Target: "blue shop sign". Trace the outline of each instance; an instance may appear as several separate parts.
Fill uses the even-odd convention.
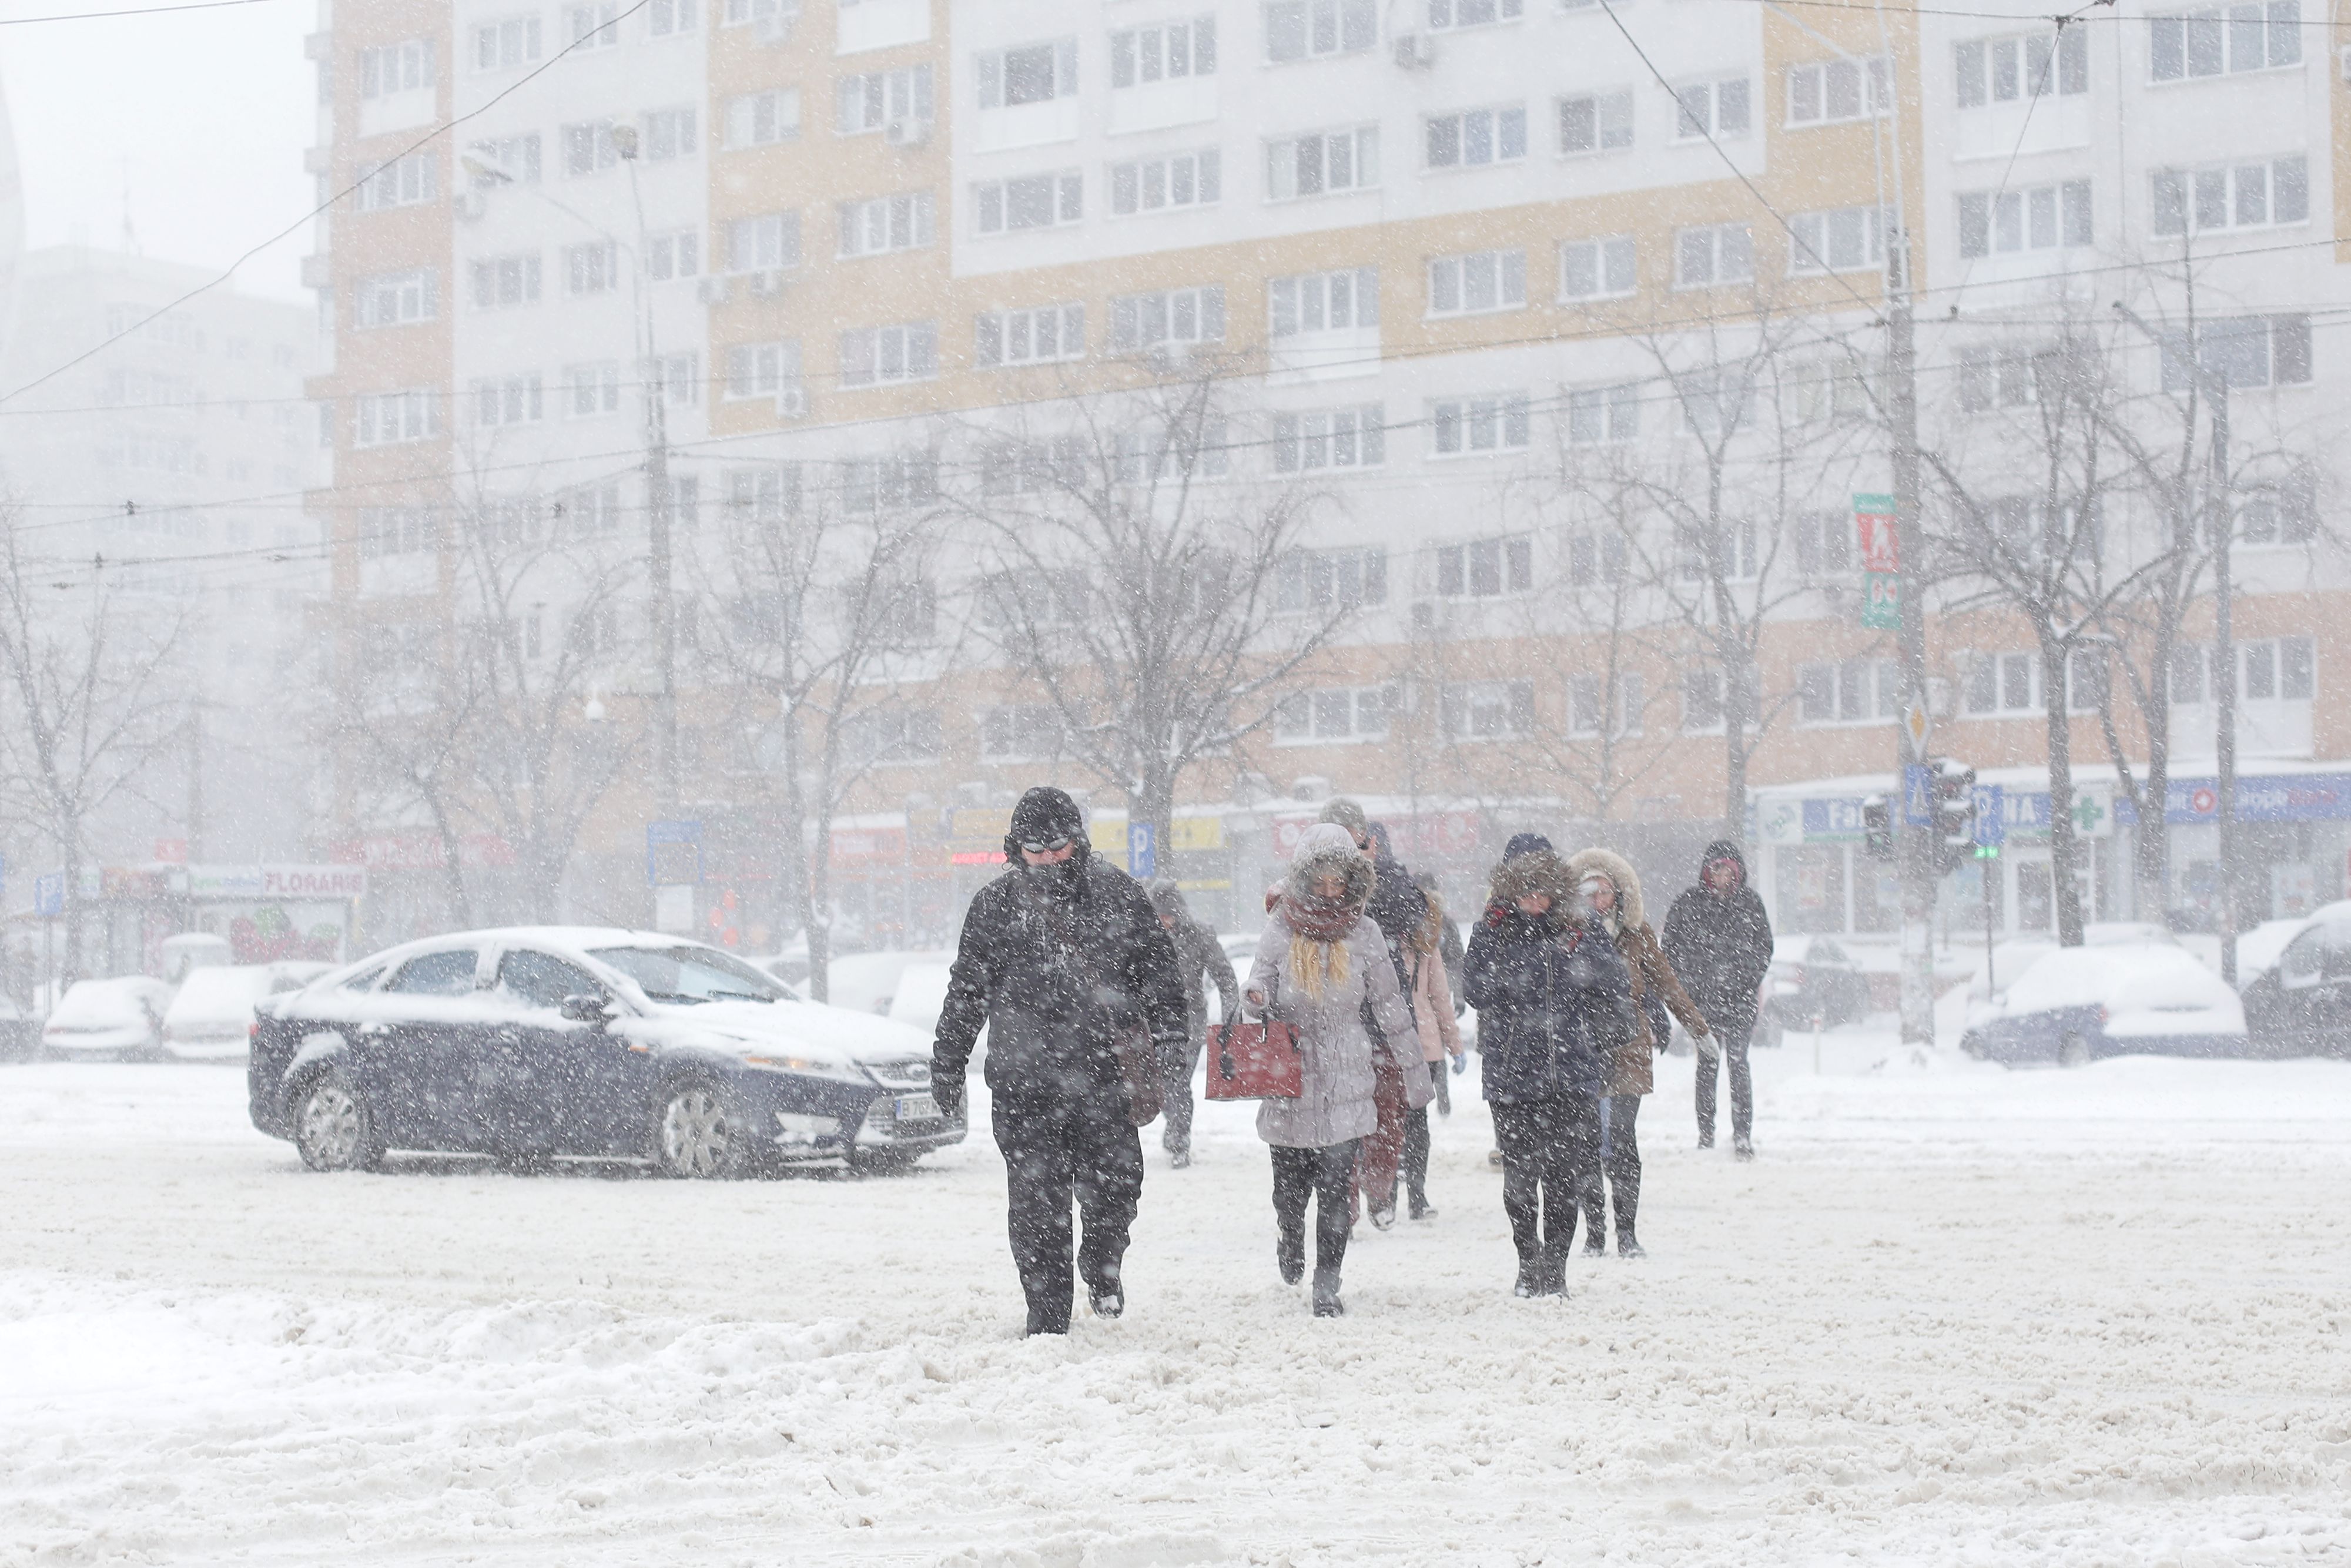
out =
[[[1865,835],[1864,800],[1860,797],[1824,799],[1807,799],[1802,803],[1803,838],[1807,842],[1860,841]]]
[[[2251,822],[2283,822],[2351,820],[2351,774],[2332,773],[2314,775],[2269,775],[2240,778],[2236,782],[2235,820]],[[2170,779],[2167,786],[2166,820],[2170,824],[2193,824],[2215,821],[2218,816],[2218,781],[2216,778]],[[2134,823],[2137,818],[2126,796],[2117,793],[2113,805],[2117,823]]]

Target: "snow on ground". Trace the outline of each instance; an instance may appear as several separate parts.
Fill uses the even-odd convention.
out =
[[[2258,1564],[2351,1560],[2351,1064],[2112,1061],[2076,1071],[2008,1072],[1936,1054],[1921,1064],[1879,1030],[1841,1030],[1758,1055],[1760,1161],[1694,1151],[1688,1059],[1668,1058],[1645,1114],[1646,1261],[1579,1263],[1569,1301],[1517,1301],[1483,1112],[1471,1100],[1437,1127],[1436,1220],[1361,1236],[1347,1266],[1349,1318],[1319,1323],[1274,1276],[1266,1158],[1243,1108],[1207,1107],[1196,1168],[1174,1173],[1153,1146],[1124,1320],[1028,1343],[1001,1231],[1001,1169],[985,1132],[904,1179],[676,1184],[582,1168],[518,1178],[461,1161],[408,1161],[383,1176],[316,1177],[244,1123],[242,1073],[212,1068],[58,1064],[0,1070],[0,1563],[641,1564],[660,1555],[716,1564],[1585,1563]]]

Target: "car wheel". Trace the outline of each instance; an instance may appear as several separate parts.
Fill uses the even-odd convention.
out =
[[[316,1171],[374,1170],[380,1166],[384,1153],[372,1112],[362,1091],[340,1070],[330,1070],[311,1082],[299,1099],[292,1117],[295,1144],[306,1166]]]
[[[2066,1068],[2077,1068],[2088,1065],[2091,1060],[2090,1048],[2084,1035],[2077,1031],[2068,1030],[2061,1037],[2058,1053],[2059,1066]]]
[[[666,1091],[658,1103],[653,1124],[653,1162],[664,1175],[683,1178],[728,1178],[742,1176],[749,1166],[751,1149],[747,1128],[723,1090],[713,1082],[696,1079],[678,1083]]]

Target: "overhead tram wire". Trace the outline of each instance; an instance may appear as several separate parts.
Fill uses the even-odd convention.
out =
[[[1950,18],[1991,20],[2012,24],[2043,22],[2054,24],[2085,21],[2124,23],[2148,20],[2146,16],[2128,16],[2105,8],[2112,0],[2099,0],[2102,15],[2087,15],[2087,7],[2069,13],[1979,10],[1904,5],[1898,8],[1907,15]],[[1746,0],[1751,4],[1765,4],[1843,11],[1876,12],[1879,8],[1874,0]],[[2289,25],[2263,19],[2265,26],[2290,26],[2303,28],[2335,30],[2341,24],[2324,18],[2298,18]]]
[[[193,3],[80,13],[62,13],[24,17],[0,17],[0,26],[118,18],[213,10],[266,3],[267,0],[193,0]]]
[[[189,290],[89,349],[0,397],[0,408],[88,361],[234,277],[236,269],[277,243],[293,235],[359,189],[361,182],[355,181],[315,206],[302,217],[239,255],[220,275]],[[596,36],[592,33],[572,41],[475,108],[440,124],[395,154],[392,161],[423,149],[456,128],[485,113],[552,68]],[[627,19],[650,5],[653,0],[638,0],[617,14],[607,26]]]

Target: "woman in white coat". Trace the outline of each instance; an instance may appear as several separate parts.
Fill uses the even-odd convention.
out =
[[[1311,1307],[1316,1316],[1342,1316],[1341,1272],[1352,1222],[1352,1186],[1359,1143],[1376,1128],[1374,1052],[1384,1049],[1398,1070],[1426,1071],[1413,1019],[1404,1002],[1384,937],[1364,911],[1374,887],[1374,871],[1343,827],[1318,823],[1301,835],[1283,887],[1259,944],[1245,991],[1249,1008],[1295,1027],[1302,1059],[1301,1092],[1296,1099],[1263,1102],[1258,1118],[1259,1134],[1271,1147],[1274,1202],[1279,1226],[1278,1261],[1284,1282],[1296,1284],[1304,1272],[1304,1215],[1310,1196],[1317,1205],[1317,1245]],[[1365,1003],[1384,1040],[1376,1046],[1364,1019]]]

